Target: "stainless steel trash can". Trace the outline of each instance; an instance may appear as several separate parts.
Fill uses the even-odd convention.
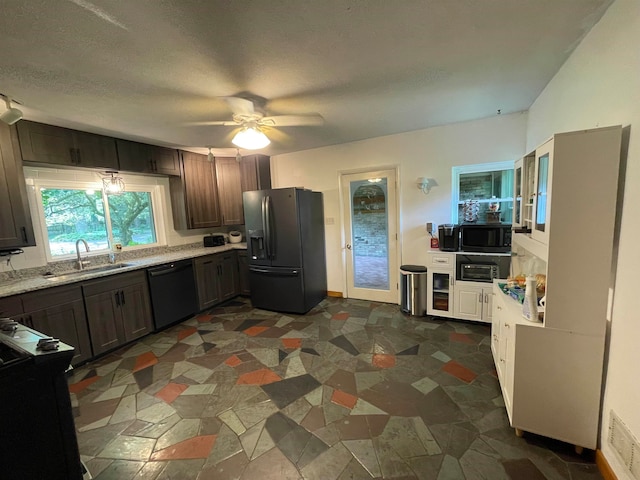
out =
[[[400,269],[401,279],[401,308],[403,312],[416,316],[422,316],[426,315],[427,294],[427,267],[416,265],[402,265]]]

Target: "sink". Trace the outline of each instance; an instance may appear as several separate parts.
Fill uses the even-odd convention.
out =
[[[132,266],[131,264],[123,263],[117,264],[110,264],[102,266],[91,268],[86,268],[83,270],[79,270],[68,272],[58,275],[47,275],[42,277],[50,281],[58,281],[76,277],[80,275],[87,274],[106,272],[120,269]]]

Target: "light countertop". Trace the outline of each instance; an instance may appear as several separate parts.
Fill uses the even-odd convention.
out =
[[[203,247],[132,259],[115,263],[126,265],[112,270],[98,270],[105,265],[95,267],[95,271],[90,267],[81,272],[76,270],[60,273],[52,277],[36,276],[28,278],[11,280],[0,283],[0,298],[23,293],[70,284],[142,269],[175,261],[220,253],[232,250],[246,250],[246,242],[215,247]]]

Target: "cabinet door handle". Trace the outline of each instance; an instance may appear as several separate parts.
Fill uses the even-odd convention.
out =
[[[120,304],[120,301],[119,292],[117,291],[116,290],[115,295],[116,304],[119,308]]]
[[[153,159],[150,158],[149,161],[149,169],[152,173],[154,170],[154,168]]]
[[[77,162],[75,162],[79,165],[81,162],[81,153],[80,149],[74,149],[76,150],[76,154]]]
[[[23,241],[25,244],[28,243],[28,239],[26,229],[27,228],[23,226],[20,228]]]
[[[75,149],[73,148],[69,148],[69,152],[72,164],[76,164],[77,162]]]
[[[157,161],[155,160],[153,160],[153,171],[155,172],[159,171],[157,169]]]
[[[125,299],[124,292],[122,291],[120,291],[120,297],[121,301],[120,299],[122,305],[124,306],[126,304]]]
[[[479,303],[483,303],[483,294],[481,293],[478,294],[478,299]]]

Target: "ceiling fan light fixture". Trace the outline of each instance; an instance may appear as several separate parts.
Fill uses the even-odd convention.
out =
[[[257,127],[250,126],[252,127],[246,127],[237,133],[232,140],[232,143],[238,147],[245,149],[252,150],[263,148],[270,144],[270,141],[264,133]]]
[[[118,171],[109,171],[105,172],[109,176],[102,178],[103,190],[106,194],[117,195],[123,193],[125,189],[125,184],[123,178],[117,175]]]

